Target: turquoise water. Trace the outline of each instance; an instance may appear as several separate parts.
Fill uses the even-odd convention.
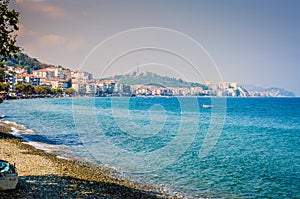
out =
[[[300,198],[300,98],[230,98],[226,99],[202,98],[174,98],[90,98],[42,99],[7,101],[0,105],[0,114],[6,115],[5,120],[24,125],[24,130],[15,132],[36,146],[54,152],[60,156],[82,158],[100,165],[105,165],[117,169],[120,173],[135,179],[140,182],[156,184],[172,192],[179,192],[191,197],[236,198]],[[215,106],[211,109],[202,109],[200,104],[211,104]],[[201,150],[206,150],[206,154],[201,156]]]

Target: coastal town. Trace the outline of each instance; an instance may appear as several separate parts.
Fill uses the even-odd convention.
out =
[[[300,1],[267,0],[263,1],[244,0],[210,1],[165,1],[43,0],[0,0],[0,199],[100,198],[105,199],[164,199],[251,198],[300,199],[300,80],[299,76],[300,28]]]
[[[206,81],[205,84],[191,83],[188,87],[186,81],[184,86],[179,85],[175,86],[172,86],[158,82],[152,82],[155,84],[142,84],[144,83],[131,84],[122,82],[122,79],[113,77],[102,79],[94,79],[91,73],[81,70],[72,70],[56,66],[44,68],[37,70],[32,70],[30,74],[23,68],[4,65],[5,84],[7,85],[6,89],[2,88],[2,94],[6,93],[8,97],[23,96],[23,97],[42,96],[94,96],[100,97],[115,96],[183,96],[207,96],[230,97],[277,97],[282,95],[277,90],[263,91],[248,91],[236,82],[222,82]],[[142,78],[154,73],[139,73],[135,72],[129,75],[129,79]],[[179,80],[172,78],[176,81],[183,82],[183,80]]]

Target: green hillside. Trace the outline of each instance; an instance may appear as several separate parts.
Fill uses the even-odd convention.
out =
[[[38,60],[36,58],[32,58],[27,55],[28,54],[22,53],[18,53],[15,57],[11,57],[6,60],[8,61],[4,61],[4,64],[8,66],[13,66],[21,68],[25,68],[30,74],[32,70],[38,70],[43,68],[47,68],[48,67],[53,66],[53,65],[42,63]],[[1,58],[0,56],[0,60],[4,60]]]
[[[197,83],[189,82],[185,81],[181,79],[177,79],[173,77],[163,76],[151,72],[141,73],[137,73],[135,72],[131,74],[121,75],[115,75],[113,78],[117,80],[122,84],[135,85],[139,84],[144,85],[152,85],[158,87],[175,87],[184,88],[199,87],[203,87],[203,89],[208,89],[205,85]],[[37,70],[53,66],[54,65],[46,64],[41,62],[35,58],[31,58],[31,57],[24,53],[19,53],[14,57],[8,58],[4,63],[5,65],[18,67],[21,68],[25,68],[30,74],[33,70]]]
[[[135,72],[131,74],[121,75],[115,75],[113,78],[123,84],[134,85],[140,84],[143,85],[152,85],[158,87],[172,87],[189,88],[198,86],[207,89],[205,85],[197,83],[188,82],[184,81],[181,79],[177,79],[173,77],[163,76],[161,76],[155,73],[150,72],[142,73],[137,73]]]

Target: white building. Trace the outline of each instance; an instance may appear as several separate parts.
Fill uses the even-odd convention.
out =
[[[54,77],[57,78],[63,79],[64,77],[64,70],[63,72],[62,68],[57,67],[56,69],[55,67],[54,73]]]
[[[14,87],[16,80],[14,75],[10,73],[6,73],[5,76],[5,81],[10,87],[9,91],[11,92],[14,91]]]
[[[55,69],[53,68],[49,68],[45,69],[37,70],[33,71],[33,75],[41,78],[47,78],[45,79],[54,78],[55,76]]]
[[[50,83],[52,88],[56,89],[59,88],[63,89],[64,87],[64,81],[62,79],[58,78],[50,78],[52,79],[48,79],[49,83]]]
[[[77,82],[72,82],[72,87],[77,93],[84,94],[86,93],[87,83]]]
[[[74,80],[81,82],[86,82],[92,79],[93,78],[92,74],[81,70],[75,70],[77,71],[72,71],[71,74],[72,79],[76,79]]]

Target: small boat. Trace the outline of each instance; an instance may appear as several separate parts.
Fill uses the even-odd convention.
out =
[[[18,174],[16,169],[14,165],[11,164],[6,161],[2,160],[0,160],[0,190],[6,190],[15,189],[17,185],[18,181]]]
[[[207,108],[205,109],[213,108],[213,106],[212,105],[208,105],[202,104],[202,108]]]

